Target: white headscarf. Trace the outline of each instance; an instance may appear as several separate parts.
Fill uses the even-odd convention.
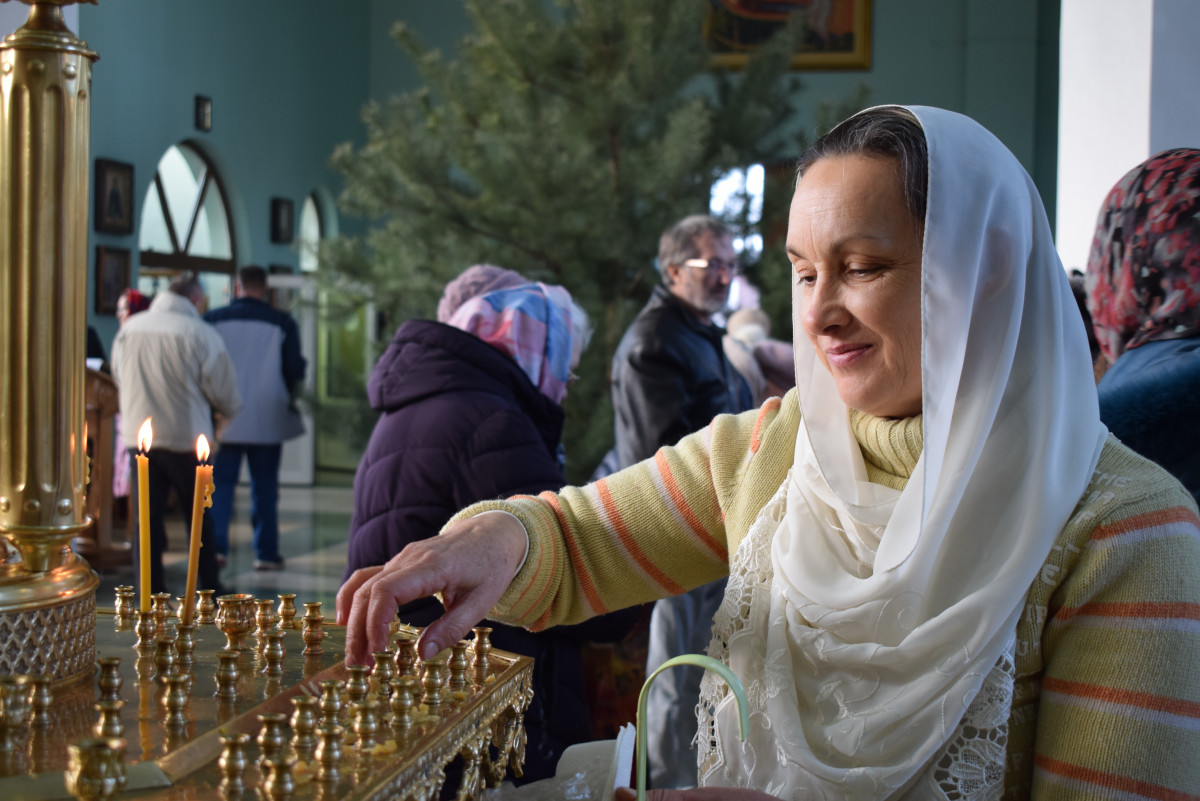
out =
[[[1006,658],[1027,591],[1091,478],[1107,433],[1100,421],[1085,334],[1035,186],[1011,153],[985,128],[958,113],[913,106],[928,141],[929,181],[921,282],[924,452],[902,493],[869,482],[844,402],[796,318],[797,397],[803,414],[790,479],[780,488],[776,518],[759,520],[765,557],[753,563],[754,528],[734,559],[731,593],[717,619],[713,653],[727,649],[728,662],[757,697],[747,745],[737,743],[736,714],[728,698],[716,710],[716,742],[701,745],[702,783],[749,785],[794,798],[884,799],[901,796],[944,749],[990,671]]]

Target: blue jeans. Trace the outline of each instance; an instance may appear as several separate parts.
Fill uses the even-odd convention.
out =
[[[263,561],[276,561],[280,560],[278,522],[279,474],[282,444],[238,444],[222,443],[214,458],[214,482],[216,489],[213,495],[213,506],[211,512],[217,549],[221,554],[228,554],[229,548],[228,530],[232,512],[233,501],[243,455],[248,460],[251,483],[251,518],[256,558]]]

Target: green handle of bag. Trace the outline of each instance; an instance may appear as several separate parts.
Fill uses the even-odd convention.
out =
[[[740,680],[726,665],[708,656],[696,654],[685,654],[666,661],[647,678],[639,694],[636,725],[637,771],[637,801],[645,801],[647,754],[646,706],[649,688],[658,675],[668,668],[685,665],[697,666],[713,672],[725,681],[732,691],[737,701],[739,714],[739,738],[744,741],[749,725],[748,706],[745,690]]]

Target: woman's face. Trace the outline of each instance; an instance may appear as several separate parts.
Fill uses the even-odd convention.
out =
[[[793,299],[803,330],[836,383],[840,397],[849,407],[881,417],[909,417],[922,411],[921,354],[921,293],[922,221],[913,220],[905,204],[898,164],[891,159],[848,156],[822,159],[811,166],[800,181],[791,206],[787,247],[794,274]]]
[[[116,308],[116,316],[120,326],[124,324],[126,320],[129,316],[128,301],[126,294],[122,293],[118,298]]]

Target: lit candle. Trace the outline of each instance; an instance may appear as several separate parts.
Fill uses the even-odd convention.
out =
[[[210,452],[210,448],[206,437],[202,434],[198,436],[196,449],[198,464],[196,468],[190,536],[190,547],[185,592],[180,617],[181,622],[186,625],[192,622],[195,604],[198,564],[204,509],[212,506],[211,493],[216,489],[212,481],[213,467],[206,464]]]
[[[138,451],[136,455],[138,488],[140,610],[144,612],[150,611],[150,538],[148,494],[148,455],[152,442],[151,418],[147,418],[139,429],[138,436]]]

